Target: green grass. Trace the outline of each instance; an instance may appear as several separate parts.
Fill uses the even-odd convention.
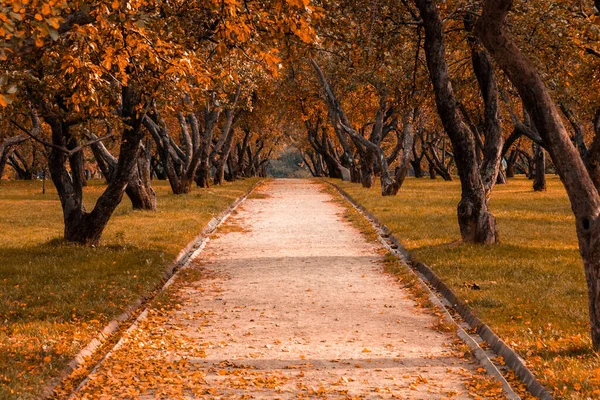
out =
[[[220,187],[198,190],[186,196],[174,196],[165,182],[153,182],[158,195],[158,213],[134,211],[126,198],[116,211],[105,231],[101,245],[93,249],[70,245],[60,240],[63,227],[60,203],[52,187],[46,195],[41,195],[41,182],[1,182],[0,192],[0,398],[35,398],[43,384],[56,375],[77,352],[111,319],[120,313],[137,298],[157,287],[166,268],[185,245],[197,235],[212,217],[222,211],[247,190],[258,179],[249,179]],[[93,182],[85,191],[85,201],[90,209],[104,188],[101,182]]]
[[[428,179],[407,179],[397,197],[381,197],[379,188],[364,189],[359,185],[334,181],[389,227],[416,259],[425,262],[467,302],[483,320],[522,355],[538,377],[560,398],[600,398],[600,358],[592,351],[589,331],[586,284],[576,238],[574,220],[566,194],[558,178],[551,176],[548,181],[548,192],[533,193],[531,181],[523,178],[511,179],[508,185],[497,185],[492,197],[490,207],[497,219],[501,244],[489,246],[471,245],[458,242],[460,237],[455,210],[461,195],[459,182],[432,181]],[[483,289],[477,292],[468,287],[475,282]]]

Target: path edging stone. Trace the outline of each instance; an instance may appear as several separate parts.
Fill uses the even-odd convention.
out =
[[[149,294],[141,297],[136,300],[122,313],[108,323],[95,338],[94,338],[78,353],[69,362],[57,377],[53,378],[45,387],[41,395],[41,399],[47,399],[52,397],[56,389],[61,385],[63,380],[86,362],[86,359],[93,355],[107,340],[113,336],[121,325],[132,318],[142,307],[172,284],[178,272],[186,266],[204,247],[209,235],[213,233],[219,225],[226,221],[233,211],[265,180],[261,179],[250,187],[243,195],[239,197],[226,209],[210,220],[200,233],[181,250],[173,262],[166,270],[158,287]],[[137,325],[143,316],[147,314],[145,309],[139,315],[128,330]],[[111,353],[119,343],[117,343],[107,354]],[[106,354],[94,369],[105,359]]]
[[[425,264],[421,262],[415,262],[410,254],[393,234],[387,226],[345,191],[333,182],[321,178],[321,181],[331,186],[369,221],[374,228],[378,231],[378,235],[383,244],[403,261],[410,271],[417,272],[417,276],[435,299],[434,303],[439,304],[459,329],[459,337],[469,346],[476,357],[488,371],[490,365],[500,374],[502,383],[506,381],[489,358],[474,340],[461,328],[435,294],[431,290],[430,286],[443,298],[448,302],[452,309],[456,311],[468,325],[472,329],[486,342],[496,354],[502,356],[507,366],[513,370],[518,378],[524,383],[531,394],[543,400],[553,400],[554,398],[550,391],[540,383],[515,350],[510,347],[486,324],[481,321],[467,304],[463,301]],[[484,354],[486,359],[480,359]],[[470,342],[465,336],[470,337]],[[385,242],[390,242],[387,246]]]

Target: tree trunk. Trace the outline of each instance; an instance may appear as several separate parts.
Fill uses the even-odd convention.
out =
[[[360,158],[361,172],[361,181],[362,187],[367,188],[371,188],[373,185],[375,177],[374,171],[374,167],[375,159],[370,151],[367,151],[366,154],[362,154]]]
[[[396,195],[403,184],[406,177],[412,154],[412,151],[414,143],[414,131],[413,124],[416,117],[417,110],[410,110],[404,115],[403,122],[403,130],[401,147],[402,149],[402,155],[398,166],[396,167],[393,180],[389,175],[388,164],[382,149],[380,146],[379,158],[381,169],[381,187],[383,196],[391,196]]]
[[[502,169],[498,172],[496,184],[500,185],[508,183],[507,182],[506,173]]]
[[[445,129],[452,143],[455,161],[461,181],[462,197],[458,207],[458,220],[463,241],[478,243],[497,243],[497,233],[495,219],[488,209],[484,185],[482,181],[478,166],[473,135],[462,120],[457,109],[457,104],[448,73],[448,68],[445,57],[445,49],[441,19],[436,5],[433,0],[416,0],[416,4],[420,11],[425,31],[425,50],[428,67],[436,98],[437,109]]]
[[[417,160],[412,160],[410,163],[413,169],[414,174],[415,178],[423,178],[424,174],[421,164],[422,159],[415,159]]]
[[[4,148],[0,148],[0,181],[1,183],[4,173],[6,164],[8,159],[9,153],[9,149]]]
[[[225,167],[230,155],[233,145],[234,134],[234,130],[230,128],[225,139],[219,159],[218,159],[215,171],[214,182],[215,185],[220,185],[224,183],[225,177]]]
[[[473,35],[469,35],[467,40],[471,51],[473,70],[477,79],[480,90],[484,103],[484,134],[485,140],[482,150],[483,156],[480,169],[482,182],[485,193],[485,198],[489,199],[496,183],[498,179],[501,161],[501,155],[503,147],[502,130],[499,113],[498,85],[496,77],[489,54],[482,45],[479,39]],[[465,28],[470,34],[474,29],[474,13],[468,12],[465,17],[464,22]]]
[[[126,193],[130,200],[134,209],[141,210],[156,211],[156,194],[151,184],[151,164],[150,166],[151,157],[147,148],[141,145],[137,159],[137,164],[132,173],[126,189]]]
[[[507,160],[506,173],[506,177],[509,178],[514,178],[515,174],[515,164],[517,160],[518,156],[518,149],[517,151],[516,149],[512,151]]]
[[[224,170],[231,151],[235,134],[233,127],[233,125],[235,114],[235,109],[241,93],[241,87],[237,87],[235,94],[231,98],[231,102],[230,107],[225,112],[226,119],[222,134],[220,139],[215,147],[215,158],[218,154],[219,159],[213,163],[215,167],[214,185],[218,185],[223,184],[224,180]]]
[[[308,166],[311,162],[312,164],[312,168],[311,173],[313,173],[313,176],[318,177],[322,177],[326,174],[324,174],[324,169],[322,163],[322,158],[320,154],[312,152],[308,152],[309,159],[305,161]]]
[[[137,158],[137,164],[133,171],[125,192],[130,200],[132,204],[133,209],[141,210],[156,211],[156,195],[151,185],[151,157],[146,146],[140,145],[139,154]],[[107,183],[110,183],[114,176],[118,165],[118,161],[106,148],[102,142],[98,142],[91,145],[91,148],[99,168],[106,179]],[[97,138],[95,134],[90,134],[90,138]]]
[[[429,167],[429,175],[431,180],[435,180],[437,178],[437,174],[436,170],[434,166],[430,164]]]
[[[591,336],[594,349],[600,350],[600,225],[598,218],[600,211],[600,198],[596,189],[600,183],[595,181],[588,171],[578,151],[571,141],[555,103],[552,99],[549,91],[531,60],[523,54],[506,28],[506,19],[513,2],[512,0],[486,0],[482,14],[476,28],[480,38],[519,93],[526,110],[544,143],[567,191],[576,220],[576,230],[588,286],[588,292]]]
[[[235,157],[233,152],[231,152],[227,160],[227,171],[224,176],[226,181],[231,182],[233,182],[236,178],[236,177],[233,172],[235,169],[234,164],[235,166],[235,161],[234,159]]]
[[[350,171],[351,179],[352,183],[365,182],[362,177],[362,172],[363,166],[357,166],[349,142],[342,129],[341,123],[351,126],[345,115],[334,93],[330,83],[327,80],[324,73],[315,61],[311,59],[311,63],[325,92],[325,97],[329,110],[329,116],[336,135],[342,147],[343,151],[340,161],[341,165]],[[366,178],[367,183],[370,179]]]
[[[82,164],[78,156],[81,151],[69,155],[63,151],[53,147],[50,151],[49,158],[49,168],[62,205],[64,221],[64,237],[66,241],[87,245],[95,245],[99,243],[102,233],[114,211],[122,199],[124,192],[137,161],[139,148],[143,135],[141,131],[141,120],[138,116],[139,97],[133,88],[123,87],[123,106],[122,117],[126,123],[122,136],[119,160],[112,181],[97,201],[94,208],[91,212],[87,212],[83,204],[82,183],[80,179]],[[44,116],[45,121],[50,125],[52,133],[52,141],[54,145],[71,150],[77,148],[77,140],[70,132],[68,123],[60,116],[53,113],[49,113]],[[66,167],[68,161],[72,173]]]
[[[535,174],[533,186],[534,191],[546,191],[546,170],[545,153],[542,147],[538,145],[535,145]]]
[[[203,161],[199,166],[196,174],[195,181],[197,186],[203,188],[209,188],[210,186],[210,167],[207,161],[206,163],[204,159]]]
[[[30,163],[16,148],[8,157],[8,163],[15,171],[17,180],[23,180],[30,181],[34,179],[35,175],[33,168],[33,164],[35,163],[35,159]]]
[[[159,157],[152,156],[151,158],[151,162],[152,174],[159,180],[166,180],[167,176],[165,172],[165,169],[161,162]]]

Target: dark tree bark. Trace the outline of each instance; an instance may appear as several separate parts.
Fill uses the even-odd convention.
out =
[[[431,180],[435,180],[437,177],[437,172],[435,168],[431,163],[429,166],[429,175]]]
[[[159,180],[166,180],[168,179],[166,174],[165,169],[161,162],[159,157],[155,156],[151,156],[151,178],[155,177]]]
[[[583,128],[579,122],[570,108],[563,102],[560,103],[560,108],[568,120],[574,130],[574,134],[572,140],[580,154],[583,159],[586,157],[588,150],[584,140]]]
[[[125,192],[131,201],[133,209],[143,210],[156,211],[156,194],[151,184],[151,158],[147,146],[140,144],[140,147],[136,167],[134,168]],[[118,163],[118,159],[113,156],[106,148],[102,142],[98,142],[91,145],[91,148],[98,165],[107,182],[110,183],[114,176]],[[90,133],[90,138],[97,138],[97,136]]]
[[[415,139],[413,142],[413,146],[412,150],[413,156],[410,162],[411,166],[412,166],[415,178],[424,178],[424,172],[422,168],[422,161],[425,156],[425,154],[422,131],[418,134],[420,135],[416,135]],[[420,149],[420,153],[417,149],[418,143],[419,139],[421,143]]]
[[[250,144],[247,149],[248,157],[248,162],[244,171],[244,177],[252,177],[258,175],[258,167],[260,163],[261,159],[261,154],[265,146],[265,142],[261,137],[256,140],[254,151],[253,152],[252,147]]]
[[[535,176],[535,158],[523,150],[519,150],[519,158],[521,161],[521,165],[523,170],[525,174],[528,179],[533,180]]]
[[[425,51],[428,67],[436,98],[437,109],[445,129],[452,143],[455,161],[461,181],[462,197],[458,207],[458,219],[463,241],[479,243],[497,243],[497,234],[495,218],[489,211],[487,206],[486,191],[478,166],[473,134],[465,124],[459,114],[457,104],[448,73],[448,67],[446,62],[442,23],[436,4],[433,0],[416,0],[416,4],[420,12],[425,32]]]
[[[326,176],[325,175],[325,170],[322,156],[320,154],[310,151],[308,154],[309,158],[312,163],[314,172],[315,172],[315,176],[320,177]]]
[[[226,163],[232,150],[235,133],[233,127],[232,129],[235,113],[235,108],[240,96],[241,90],[239,87],[231,101],[232,105],[225,112],[226,119],[221,138],[217,144],[214,152],[219,158],[214,162],[215,168],[214,184],[217,185],[223,184],[224,180],[225,170]]]
[[[325,92],[331,122],[336,132],[344,132],[353,143],[359,155],[360,171],[360,181],[363,187],[371,188],[374,182],[376,165],[381,173],[383,195],[396,194],[403,182],[406,174],[406,169],[409,164],[414,136],[411,116],[409,128],[410,138],[405,138],[410,145],[408,149],[404,147],[403,156],[400,168],[392,179],[388,169],[388,158],[384,153],[381,146],[384,139],[391,131],[397,130],[397,119],[394,115],[394,109],[388,106],[386,88],[380,88],[380,105],[369,138],[366,137],[365,132],[370,123],[366,125],[358,132],[353,128],[324,73],[315,61],[310,60]],[[399,154],[397,148],[392,160]],[[352,181],[357,177],[354,171]],[[341,133],[337,137],[345,137]],[[346,154],[346,145],[342,144],[344,148]]]
[[[498,84],[490,56],[476,36],[470,34],[468,37],[468,43],[471,51],[471,55],[473,70],[477,79],[480,90],[484,103],[484,120],[483,135],[485,139],[484,143],[481,147],[483,157],[480,168],[482,181],[486,199],[490,198],[493,189],[498,180],[503,145],[502,130],[499,114]],[[465,17],[464,24],[467,32],[472,33],[474,26],[474,13],[468,12]]]
[[[517,90],[534,125],[541,136],[545,145],[567,191],[576,220],[576,230],[588,286],[589,307],[592,343],[596,350],[600,349],[600,224],[598,220],[600,212],[600,199],[597,188],[600,182],[596,181],[594,175],[589,173],[579,153],[573,144],[563,123],[557,107],[537,70],[533,64],[522,52],[510,34],[506,26],[506,19],[513,2],[512,0],[486,0],[482,14],[476,28],[480,38]]]
[[[327,173],[330,178],[342,179],[342,165],[334,151],[331,151],[333,147],[330,142],[326,132],[323,126],[321,126],[322,122],[322,118],[320,116],[316,118],[314,123],[309,120],[305,121],[308,136],[308,140],[315,152],[322,157],[327,167]],[[319,129],[322,133],[319,138]]]
[[[102,233],[114,211],[121,201],[138,158],[139,147],[143,136],[141,130],[143,117],[139,109],[142,96],[131,86],[122,88],[122,108],[121,115],[125,124],[121,137],[120,156],[113,178],[104,192],[97,201],[92,211],[88,213],[83,204],[83,192],[80,177],[82,165],[78,156],[81,151],[77,139],[70,131],[71,125],[62,116],[50,111],[48,107],[43,107],[43,117],[45,121],[51,128],[53,146],[50,151],[49,158],[49,169],[62,205],[65,226],[64,233],[65,240],[81,244],[92,245],[99,243]],[[67,168],[68,162],[71,172]]]
[[[403,119],[403,127],[402,140],[399,139],[399,145],[401,142],[402,151],[402,155],[394,173],[393,179],[389,173],[387,160],[381,147],[379,147],[379,162],[381,166],[381,187],[383,196],[396,195],[403,184],[406,177],[412,154],[414,138],[414,122],[417,112],[416,110],[409,110],[405,115]]]
[[[426,141],[424,137],[423,139],[424,152],[423,153],[428,161],[431,179],[435,179],[438,174],[446,181],[452,181],[452,176],[450,172],[450,168],[453,162],[453,158],[451,156],[448,162],[444,159],[446,158],[445,145],[441,144],[443,148],[442,155],[439,154],[438,145],[443,134],[433,138],[432,135],[428,133]],[[434,173],[432,178],[431,171],[435,172]]]
[[[200,160],[195,177],[195,180],[198,187],[207,188],[210,186],[210,170],[211,166],[210,159],[210,150],[215,127],[218,119],[220,110],[217,108],[211,110],[208,106],[204,114],[205,128],[201,137]]]
[[[515,164],[517,160],[519,153],[517,149],[514,149],[511,153],[507,159],[506,176],[508,178],[513,178],[515,175]]]
[[[144,118],[144,125],[152,135],[158,150],[162,164],[174,194],[186,194],[191,191],[192,185],[199,175],[197,183],[201,186],[208,185],[210,166],[210,149],[213,133],[221,111],[222,110],[214,98],[206,104],[204,111],[204,129],[201,134],[199,123],[194,113],[184,114],[178,112],[178,117],[182,140],[183,148],[177,145],[171,136],[166,123],[157,108],[153,107],[153,114]]]
[[[546,191],[546,165],[545,153],[542,147],[538,145],[534,145],[534,149],[535,153],[534,155],[535,163],[535,174],[533,186],[534,191]]]
[[[312,177],[320,177],[323,175],[319,175],[316,171],[316,167],[314,163],[314,158],[311,157],[312,153],[313,152],[306,153],[302,151],[300,153],[303,163],[309,171]]]
[[[311,63],[325,92],[325,97],[329,110],[328,114],[335,133],[342,147],[343,151],[340,161],[343,167],[349,169],[351,176],[351,182],[356,183],[361,182],[361,173],[354,159],[354,153],[341,125],[351,126],[344,113],[339,102],[336,97],[330,84],[322,70],[312,58]]]
[[[600,193],[600,109],[598,109],[595,115],[594,122],[594,131],[595,135],[593,140],[586,154],[584,161],[587,170],[595,186],[596,190]]]
[[[14,149],[8,156],[7,164],[15,170],[17,180],[25,180],[30,181],[34,179],[35,175],[34,167],[35,159],[33,162],[29,162],[21,153],[18,149]]]
[[[249,142],[253,134],[253,132],[247,127],[243,127],[244,136],[242,141],[237,143],[236,148],[236,152],[235,156],[230,157],[229,162],[231,164],[229,168],[231,176],[231,180],[239,179],[238,178],[243,176],[243,174],[247,167],[246,157],[248,150]]]

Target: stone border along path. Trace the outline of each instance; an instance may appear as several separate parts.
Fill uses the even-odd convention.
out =
[[[162,297],[150,306],[71,398],[348,398],[352,399],[407,398],[413,399],[472,398],[468,388],[481,388],[483,396],[502,390],[481,383],[477,364],[458,353],[453,346],[455,336],[432,329],[439,319],[421,309],[393,276],[382,273],[383,246],[369,242],[353,227],[343,220],[345,209],[323,191],[324,184],[303,180],[274,180],[260,186],[258,196],[251,196],[205,246],[202,258],[194,260]]]

